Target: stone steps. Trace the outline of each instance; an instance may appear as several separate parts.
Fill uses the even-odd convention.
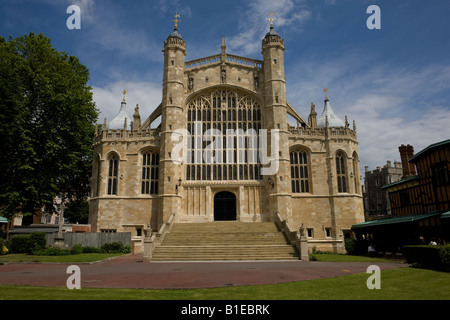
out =
[[[184,223],[174,224],[170,233],[167,234],[162,244],[154,249],[152,261],[210,261],[243,260],[299,260],[298,254],[294,247],[288,244],[283,234],[277,230],[276,226],[273,222],[251,223],[247,223],[231,221],[224,222],[200,223]]]

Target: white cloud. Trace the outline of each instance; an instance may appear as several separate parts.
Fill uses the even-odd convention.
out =
[[[261,41],[264,36],[269,30],[269,14],[274,13],[274,30],[287,29],[293,29],[300,31],[299,26],[311,17],[311,12],[306,8],[304,0],[281,0],[277,1],[267,0],[254,0],[246,4],[248,5],[243,11],[242,18],[239,27],[239,34],[230,37],[227,41],[227,46],[239,54],[247,56],[248,55],[260,53],[260,49]]]
[[[175,15],[177,13],[190,18],[192,16],[192,12],[189,6],[188,5],[184,6],[179,0],[158,0],[154,6],[154,9],[158,10],[164,13],[171,12]]]
[[[80,9],[81,18],[83,22],[88,22],[90,23],[94,21],[95,15],[95,9],[96,7],[95,0],[62,0],[64,1],[58,0],[37,0],[42,3],[47,3],[54,6],[58,6],[65,5],[68,7],[72,5],[76,5],[81,8]]]
[[[124,89],[128,92],[126,94],[127,110],[128,116],[132,119],[135,106],[139,103],[139,110],[141,117],[141,121],[144,122],[161,102],[162,88],[160,84],[158,84],[147,82],[133,82],[120,81],[111,83],[104,87],[93,87],[93,98],[100,112],[98,123],[103,124],[105,117],[108,124],[117,114],[120,108],[123,97],[122,93]]]
[[[95,1],[93,0],[66,0],[66,1],[69,5],[77,5],[80,7],[81,13],[82,21],[90,23],[94,21],[95,19]]]
[[[305,58],[285,72],[290,79],[287,83],[288,100],[306,120],[309,114],[311,101],[315,102],[318,115],[322,113],[324,95],[323,88],[326,84],[329,90],[328,94],[333,110],[342,120],[346,114],[352,127],[352,120],[356,120],[361,165],[362,171],[366,164],[371,170],[389,161],[400,160],[398,148],[401,144],[412,144],[417,152],[431,144],[450,138],[450,102],[442,98],[450,89],[450,66],[433,64],[422,66],[399,66],[389,63],[374,63],[370,55],[355,52],[347,54],[331,55],[325,60],[316,57]]]

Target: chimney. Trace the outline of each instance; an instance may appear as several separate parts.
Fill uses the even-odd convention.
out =
[[[416,175],[416,169],[414,164],[408,162],[410,161],[408,161],[414,154],[414,150],[413,146],[409,145],[409,144],[406,146],[402,144],[399,148],[403,172],[403,173],[402,179],[405,178]]]

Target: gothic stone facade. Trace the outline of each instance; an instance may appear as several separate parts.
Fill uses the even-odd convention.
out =
[[[306,122],[286,100],[284,60],[284,41],[272,28],[262,41],[263,61],[227,54],[224,37],[220,54],[185,62],[186,44],[176,30],[164,42],[164,71],[161,103],[149,117],[141,123],[138,105],[132,118],[118,118],[123,124],[120,128],[105,124],[94,140],[94,157],[90,206],[90,223],[93,232],[131,232],[136,251],[142,250],[143,228],[148,225],[156,231],[171,218],[180,223],[209,222],[220,220],[251,222],[284,220],[291,231],[297,231],[302,224],[307,229],[308,247],[339,252],[344,251],[344,238],[350,234],[352,225],[363,221],[363,205],[359,171],[358,146],[355,123],[351,130],[346,119],[337,125],[327,97],[325,98],[324,117],[318,119],[314,104]],[[232,132],[260,132],[267,129],[267,156],[272,156],[270,162],[264,162],[259,154],[265,142],[262,135],[241,136]],[[180,145],[180,141],[185,141],[182,162],[172,160]],[[273,165],[278,170],[263,175],[261,170]],[[288,114],[298,122],[292,127],[288,122]],[[277,134],[279,150],[271,144]],[[162,120],[157,128],[151,127],[157,118]],[[180,130],[187,130],[188,135],[179,134]],[[125,111],[125,97],[120,110]]]

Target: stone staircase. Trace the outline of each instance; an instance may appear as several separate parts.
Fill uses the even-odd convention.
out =
[[[166,234],[162,244],[156,247],[153,253],[152,261],[214,261],[237,260],[298,260],[299,256],[297,251],[293,246],[288,244],[284,235],[277,228],[274,222],[249,223],[233,221],[217,221],[209,223],[178,223],[174,224],[170,233]]]

